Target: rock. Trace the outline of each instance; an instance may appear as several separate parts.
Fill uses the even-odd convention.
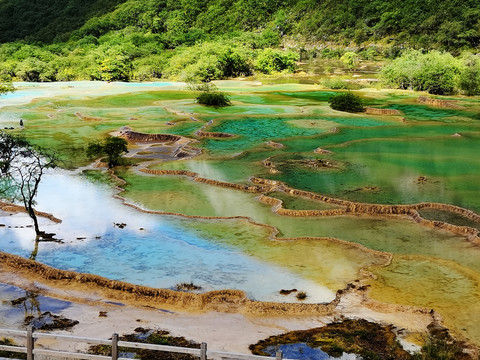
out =
[[[48,311],[41,314],[40,316],[36,317],[32,315],[25,317],[25,325],[30,325],[37,329],[41,330],[45,330],[68,329],[80,323],[76,320],[72,320],[65,317],[59,315],[55,315]]]
[[[324,149],[323,149],[319,147],[314,150],[314,153],[319,154],[331,154],[334,152]]]
[[[287,290],[283,289],[278,292],[282,295],[288,295],[292,293],[292,292],[296,292],[299,290],[295,289],[293,289]]]
[[[279,149],[284,147],[284,145],[280,143],[278,143],[271,141],[267,141],[266,144],[267,145],[275,149]]]

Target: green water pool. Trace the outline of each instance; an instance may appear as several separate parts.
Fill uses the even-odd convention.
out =
[[[19,117],[25,119],[24,135],[33,142],[58,151],[71,169],[90,164],[84,153],[86,143],[126,126],[140,132],[177,134],[198,140],[192,145],[202,150],[202,154],[194,158],[150,164],[153,169],[193,171],[208,179],[245,184],[254,176],[285,182],[291,187],[364,203],[401,204],[432,202],[456,205],[479,213],[480,157],[480,98],[454,98],[464,109],[435,108],[416,102],[419,94],[405,91],[369,90],[358,91],[370,106],[401,110],[401,116],[383,116],[341,113],[328,108],[328,98],[336,92],[319,90],[318,86],[302,84],[261,84],[254,82],[228,81],[217,85],[232,96],[233,106],[222,109],[209,108],[195,103],[193,93],[186,91],[183,84],[162,87],[128,88],[119,85],[91,87],[86,93],[80,88],[48,89],[49,84],[37,87],[46,93],[37,98],[30,87],[23,103],[21,97],[0,99],[0,126],[17,126]],[[378,277],[370,281],[372,297],[381,301],[432,308],[442,315],[446,324],[480,345],[480,327],[474,314],[480,314],[480,249],[462,236],[421,226],[406,218],[386,218],[367,216],[346,216],[293,218],[275,214],[271,206],[259,202],[256,194],[200,183],[183,176],[155,176],[143,174],[134,167],[117,169],[115,173],[126,181],[122,195],[132,202],[149,209],[198,217],[242,217],[235,220],[181,218],[181,226],[214,244],[240,252],[253,259],[285,269],[297,276],[335,291],[361,276],[360,269],[367,268]],[[276,192],[269,194],[282,200],[286,208],[298,210],[335,208],[328,205]],[[474,227],[479,225],[444,213],[424,211],[424,217]],[[203,127],[205,131],[231,133],[233,138],[209,139],[197,138],[194,133]],[[384,267],[388,254],[393,254],[393,263]],[[92,118],[83,120],[76,112]],[[282,145],[273,148],[269,140]],[[311,164],[329,164],[319,167]]]

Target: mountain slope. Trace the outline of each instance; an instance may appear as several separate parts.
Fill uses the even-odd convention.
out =
[[[55,40],[66,40],[71,32],[81,27],[90,18],[103,15],[112,11],[119,4],[126,0],[0,0],[0,42],[10,42],[18,40],[51,42]]]
[[[388,41],[413,46],[429,48],[458,49],[464,47],[474,48],[480,46],[480,2],[474,0],[305,0],[107,0],[0,0],[0,42],[20,40],[51,42],[55,40],[65,40],[73,33],[76,40],[89,35],[98,37],[112,31],[131,26],[148,33],[165,34],[181,43],[182,35],[190,34],[187,38],[193,41],[205,35],[209,37],[241,31],[259,31],[270,28],[282,35],[300,36],[308,41],[324,42],[328,41],[343,44]]]

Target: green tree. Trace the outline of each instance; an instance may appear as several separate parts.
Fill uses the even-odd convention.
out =
[[[223,74],[223,78],[245,76],[251,75],[251,67],[248,62],[243,52],[240,52],[230,47],[220,54],[218,58],[219,66]]]
[[[462,59],[463,65],[460,72],[459,86],[461,90],[465,92],[466,95],[471,96],[476,95],[480,95],[480,56],[471,54],[465,54]]]
[[[47,62],[42,60],[38,58],[32,57],[24,60],[17,65],[15,72],[17,77],[23,81],[30,82],[45,82],[52,81],[56,80],[56,69],[53,64],[53,62]]]
[[[383,67],[381,71],[381,77],[388,86],[421,91],[427,91],[432,94],[443,95],[452,94],[456,92],[460,70],[460,61],[448,53],[434,51],[424,54],[419,51],[413,50],[405,52],[398,58]]]
[[[101,80],[108,81],[128,81],[130,77],[131,67],[130,61],[127,56],[118,54],[106,57],[100,63],[99,68]]]
[[[0,82],[0,95],[15,91],[15,90],[11,83]]]
[[[340,59],[350,71],[354,71],[357,65],[358,59],[358,55],[354,52],[347,52],[343,54]]]
[[[273,72],[277,72],[286,71],[291,72],[296,69],[296,62],[299,58],[299,54],[295,52],[291,51],[282,51],[269,48],[261,50],[257,58],[256,65],[256,69],[266,74],[270,74]]]
[[[222,92],[218,91],[218,88],[212,83],[204,83],[200,84],[190,83],[188,86],[190,90],[197,92],[196,98],[196,102],[207,106],[218,107],[223,107],[231,105],[230,99],[228,95]]]
[[[122,138],[109,136],[102,141],[93,141],[88,144],[86,150],[87,156],[91,158],[98,156],[106,156],[109,168],[120,165],[122,162],[122,155],[128,152],[128,144],[126,140]]]
[[[332,109],[340,111],[353,112],[361,112],[365,111],[362,99],[350,92],[345,93],[341,93],[337,95],[330,97],[328,101]]]

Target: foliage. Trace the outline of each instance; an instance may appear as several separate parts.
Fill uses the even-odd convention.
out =
[[[277,46],[284,35],[305,36],[308,40],[340,43],[353,41],[358,44],[386,39],[395,44],[419,45],[423,47],[451,50],[465,47],[474,48],[480,44],[480,29],[479,24],[480,4],[474,0],[466,0],[461,3],[444,0],[437,1],[434,6],[425,0],[414,2],[394,2],[383,0],[348,0],[340,2],[333,0],[318,1],[314,0],[265,0],[260,2],[248,0],[181,0],[177,1],[157,0],[138,1],[134,0],[38,0],[34,2],[23,0],[5,0],[0,3],[0,42],[20,40],[37,41],[48,43],[69,40],[80,41],[91,36],[98,38],[110,32],[122,30],[126,27],[135,27],[143,33],[161,34],[164,42],[169,47],[176,47],[182,44],[193,45],[214,35],[230,34],[236,31],[254,31],[264,33],[261,37],[267,46]]]
[[[172,336],[169,332],[162,330],[153,330],[142,328],[136,328],[135,333],[124,335],[120,337],[120,341],[152,344],[165,345],[188,348],[200,348],[200,345],[183,337],[178,337]],[[136,349],[132,348],[120,347],[119,352],[134,354],[134,359],[147,360],[194,360],[199,358],[192,355],[168,352],[163,352],[156,350]],[[111,345],[94,345],[89,348],[89,353],[98,355],[111,356]]]
[[[270,74],[274,72],[287,71],[294,71],[296,68],[296,62],[299,58],[299,54],[295,52],[291,51],[287,52],[268,48],[260,52],[257,59],[256,64],[256,69],[266,74]]]
[[[340,111],[353,112],[361,112],[365,111],[362,99],[350,92],[346,93],[341,93],[337,95],[330,97],[328,101],[332,109]]]
[[[9,83],[4,83],[0,82],[0,95],[3,94],[15,91],[14,87]]]
[[[101,80],[109,81],[148,80],[163,78],[186,81],[190,80],[206,82],[211,80],[250,75],[255,70],[268,74],[281,71],[293,71],[300,54],[276,49],[288,35],[297,44],[305,42],[318,42],[330,45],[319,50],[302,50],[304,57],[341,58],[350,69],[354,69],[359,58],[371,60],[380,54],[390,58],[398,57],[404,49],[410,47],[446,50],[458,53],[465,48],[477,48],[480,44],[480,3],[470,0],[456,5],[446,0],[441,0],[431,7],[425,0],[418,2],[389,2],[385,0],[362,1],[306,0],[267,0],[259,2],[248,0],[181,0],[177,1],[157,0],[87,0],[83,2],[76,0],[38,0],[34,2],[23,0],[5,0],[0,2],[0,81],[46,81]],[[424,88],[433,93],[450,93],[451,86],[442,87],[418,82],[412,85]],[[443,82],[458,81],[458,74],[450,78],[450,71],[442,73],[432,68],[429,76],[441,77]],[[476,67],[465,66],[462,85],[469,94],[468,74],[476,74]],[[342,50],[353,41],[360,46],[348,51]],[[448,18],[439,14],[449,13]],[[377,47],[371,43],[384,44]]]
[[[392,360],[409,360],[410,356],[396,340],[396,336],[392,326],[384,326],[361,319],[357,320],[344,320],[340,322],[333,322],[323,327],[289,332],[281,335],[272,336],[249,347],[252,352],[256,355],[268,356],[266,349],[276,348],[278,345],[303,343],[312,348],[319,348],[332,357],[340,358],[343,353],[359,354],[362,359],[369,360],[377,359]]]
[[[421,352],[417,353],[412,356],[412,360],[461,360],[472,359],[469,355],[463,352],[463,348],[460,343],[450,338],[446,338],[442,336],[436,336],[430,335],[427,339],[425,343],[422,347]]]
[[[248,57],[253,56],[253,50],[245,46],[234,44],[230,41],[223,41],[221,42],[206,42],[191,47],[179,49],[174,56],[169,59],[165,67],[165,75],[168,77],[189,82],[208,82],[213,80],[239,76],[246,76],[252,74],[252,66]]]
[[[456,92],[460,70],[460,62],[449,53],[443,53],[436,51],[432,51],[425,54],[419,51],[411,50],[403,53],[402,56],[394,60],[382,69],[381,76],[387,85],[404,89],[411,89],[419,91],[427,91],[432,94],[443,95],[452,94]]]
[[[229,97],[225,94],[221,92],[203,92],[197,96],[196,99],[197,103],[209,106],[216,107],[223,107],[227,106],[231,104]]]
[[[466,95],[471,96],[476,95],[480,95],[480,56],[468,53],[463,56],[462,61],[462,66],[460,71],[459,84],[459,88],[464,91]]]
[[[350,51],[343,54],[340,59],[350,71],[354,71],[357,65],[358,59],[358,55],[354,52],[353,52]]]
[[[108,166],[111,168],[120,165],[122,162],[122,154],[127,153],[128,151],[127,144],[128,144],[126,140],[122,138],[109,136],[101,142],[99,141],[94,141],[90,142],[87,146],[86,151],[88,157],[92,158],[96,156],[106,156],[107,158]]]
[[[192,83],[188,85],[190,89],[197,92],[196,101],[197,103],[209,106],[216,107],[223,107],[231,105],[230,99],[228,95],[222,92],[218,91],[218,89],[213,83],[209,83],[197,84]]]
[[[130,63],[127,57],[121,55],[117,55],[112,57],[107,57],[102,60],[99,67],[101,80],[108,81],[128,81],[130,77]]]
[[[361,85],[356,82],[348,81],[344,79],[338,78],[324,78],[321,83],[324,88],[336,90],[356,90],[362,87],[361,86]]]
[[[11,134],[7,132],[0,131],[0,172],[3,174],[8,174],[15,160],[18,158],[28,155],[28,151],[25,150],[30,146],[28,142],[24,136]]]

